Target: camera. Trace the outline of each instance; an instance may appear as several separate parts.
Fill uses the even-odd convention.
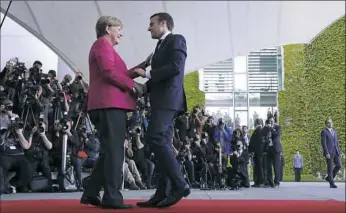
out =
[[[45,132],[45,128],[43,126],[43,121],[40,121],[38,127],[39,125],[38,130],[41,134],[42,133]]]
[[[24,128],[24,124],[22,120],[18,117],[16,118],[12,117],[11,120],[11,129],[17,130],[18,129],[22,129]]]
[[[25,63],[21,62],[17,62],[15,66],[13,67],[13,71],[19,74],[23,73],[28,69],[25,67]]]
[[[82,76],[77,76],[76,79],[77,80],[79,81],[82,80]]]
[[[51,79],[50,81],[48,74],[41,74],[40,84],[42,85],[46,85],[51,83]]]
[[[132,135],[139,134],[141,133],[141,127],[140,126],[136,126],[131,130],[128,132]]]

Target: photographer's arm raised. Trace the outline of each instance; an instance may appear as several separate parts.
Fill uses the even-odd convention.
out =
[[[45,133],[46,132],[43,132],[39,134],[43,142],[45,147],[46,147],[47,150],[51,150],[53,146],[52,142],[48,139]],[[45,124],[43,122],[43,128],[46,128]]]
[[[23,129],[17,129],[16,132],[17,135],[20,143],[21,147],[25,150],[29,149],[31,147],[32,141],[32,136],[30,136],[31,138],[29,138],[29,141],[26,140],[23,134]]]
[[[136,145],[138,149],[142,149],[144,146],[142,142],[141,144],[140,135],[141,134],[137,134],[136,137]]]

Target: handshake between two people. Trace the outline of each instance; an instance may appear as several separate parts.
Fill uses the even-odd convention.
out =
[[[152,55],[151,53],[147,58],[146,60],[136,67],[130,70],[129,71],[131,76],[135,77],[133,78],[140,77],[146,78],[146,72],[145,67],[146,69],[149,65],[150,66]],[[134,91],[137,96],[138,97],[142,97],[147,91],[146,85],[136,82],[135,83]]]

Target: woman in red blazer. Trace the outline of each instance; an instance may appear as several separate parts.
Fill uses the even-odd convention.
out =
[[[87,108],[92,122],[98,131],[101,147],[99,157],[96,163],[85,190],[81,199],[81,204],[88,204],[108,208],[123,209],[133,207],[123,203],[123,197],[120,191],[122,180],[121,176],[124,158],[124,146],[126,127],[126,112],[135,110],[135,95],[136,91],[143,93],[141,86],[134,82],[131,77],[124,62],[112,46],[118,45],[122,36],[122,24],[120,20],[114,17],[108,16],[103,16],[97,21],[96,28],[97,39],[92,46],[89,55],[89,74],[90,72]],[[104,189],[104,194],[101,202],[99,193],[102,186]],[[142,66],[143,63],[136,67]]]

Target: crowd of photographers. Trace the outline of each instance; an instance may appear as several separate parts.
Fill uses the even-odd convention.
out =
[[[82,178],[83,171],[91,170],[98,156],[99,147],[98,134],[91,123],[84,107],[87,91],[87,85],[83,80],[81,74],[77,73],[74,79],[67,74],[60,83],[56,78],[56,71],[50,70],[47,75],[42,72],[42,65],[41,61],[35,61],[31,68],[27,69],[25,65],[17,60],[8,61],[0,76],[0,193],[7,193],[37,191],[82,191],[89,177]],[[251,138],[245,126],[233,130],[222,117],[215,121],[213,117],[206,115],[203,106],[196,106],[191,112],[180,115],[175,119],[174,136],[172,142],[172,149],[181,165],[181,170],[191,187],[205,189],[223,189],[227,188],[236,189],[240,187],[250,187],[249,176],[249,166],[253,161],[255,182],[254,187],[268,186],[274,187],[279,185],[280,176],[277,171],[277,157],[283,150],[272,149],[273,141],[277,144],[275,137],[280,136],[273,126],[274,120],[269,116],[264,127],[261,119],[256,119],[255,123],[256,129]],[[125,158],[123,172],[125,187],[131,190],[150,189],[155,187],[155,157],[145,142],[145,135],[150,116],[150,102],[146,97],[137,100],[137,111],[128,114],[128,129],[125,142]],[[271,174],[273,166],[275,175],[274,182]],[[57,178],[52,177],[53,172],[57,173]],[[56,184],[58,189],[54,188]]]

